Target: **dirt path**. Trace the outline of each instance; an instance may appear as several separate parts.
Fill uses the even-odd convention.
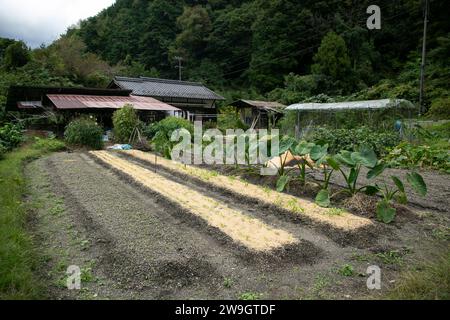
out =
[[[340,246],[313,226],[298,224],[274,214],[250,203],[238,202],[224,194],[176,177],[164,176],[169,181],[191,189],[201,195],[225,203],[228,207],[262,223],[269,228],[283,230],[303,242],[296,248],[286,246],[286,250],[268,256],[252,253],[232,243],[215,228],[211,228],[191,213],[182,210],[166,197],[138,186],[125,177],[97,163],[85,153],[58,153],[30,164],[26,171],[30,184],[29,202],[33,204],[32,226],[36,244],[44,252],[39,274],[48,281],[48,295],[53,298],[100,299],[116,298],[121,299],[235,299],[246,293],[253,297],[280,299],[331,298],[343,299],[381,295],[392,284],[387,281],[380,292],[370,292],[366,287],[365,271],[368,265],[375,263],[385,266],[377,253],[398,250],[402,262],[415,260],[428,248],[435,245],[435,240],[431,235],[438,222],[430,219],[431,230],[426,232],[428,238],[417,244],[417,235],[425,232],[414,222],[400,230],[395,226],[366,249],[359,249],[355,246]],[[84,272],[83,289],[79,291],[68,291],[64,286],[65,269],[70,265],[79,265]],[[386,263],[384,276],[389,280],[394,280],[401,265]],[[344,276],[338,270],[350,263],[355,270],[352,276]]]

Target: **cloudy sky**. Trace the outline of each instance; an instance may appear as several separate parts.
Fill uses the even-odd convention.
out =
[[[39,46],[43,43],[48,44],[65,32],[68,27],[75,24],[80,20],[95,15],[103,9],[111,5],[116,0],[0,0],[0,37],[12,38],[25,41],[28,46],[35,48]]]

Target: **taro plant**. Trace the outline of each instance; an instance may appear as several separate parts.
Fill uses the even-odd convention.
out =
[[[292,147],[295,145],[296,141],[293,137],[286,137],[280,140],[278,156],[280,160],[280,164],[277,168],[278,176],[276,187],[277,191],[282,192],[290,182],[291,178],[288,174],[290,170],[286,169],[287,158],[288,160],[287,152],[292,150]]]
[[[394,183],[395,187],[388,186],[385,182],[381,185],[376,184],[375,187],[382,196],[382,200],[378,202],[376,210],[377,219],[385,223],[389,223],[393,221],[395,217],[396,213],[396,209],[392,205],[393,200],[396,199],[400,203],[407,203],[407,196],[405,190],[404,184],[399,178],[395,176],[391,176],[391,178]],[[425,196],[427,193],[427,187],[421,175],[415,172],[407,173],[407,180],[413,189],[415,191],[422,196]]]
[[[324,183],[316,182],[321,189],[328,190],[329,182],[334,169],[328,164],[328,161],[332,161],[328,153],[328,145],[318,145],[302,141],[297,144],[293,138],[287,138],[281,141],[279,154],[280,158],[280,165],[278,169],[279,178],[277,182],[277,191],[283,191],[292,179],[288,174],[292,169],[287,170],[286,167],[287,157],[285,154],[288,150],[292,155],[302,158],[296,163],[299,171],[299,179],[303,186],[306,184],[306,172],[307,168],[313,169],[318,168],[323,170],[324,178]]]
[[[316,145],[313,143],[309,143],[305,141],[301,141],[299,144],[292,148],[291,146],[291,151],[294,156],[298,156],[302,157],[301,161],[297,164],[299,171],[299,179],[304,186],[306,183],[306,168],[308,167],[313,170],[313,165],[307,161],[307,155],[309,155],[311,151]]]
[[[371,175],[375,172],[378,172],[381,167],[377,165],[378,160],[374,151],[366,147],[362,147],[360,151],[354,152],[343,150],[338,154],[334,156],[327,155],[325,145],[317,154],[311,152],[312,159],[315,160],[318,165],[322,165],[324,168],[324,177],[325,181],[316,197],[316,202],[319,206],[326,207],[330,206],[330,199],[341,192],[345,192],[352,196],[360,192],[364,191],[369,194],[375,194],[378,190],[372,186],[366,185],[361,187],[357,185],[362,167],[370,168],[369,174]],[[330,195],[328,188],[331,176],[334,171],[339,171],[342,175],[346,183],[346,187],[342,190],[332,195]],[[348,172],[345,171],[345,168],[349,168]],[[331,168],[327,170],[327,166]],[[319,159],[313,159],[319,157]]]
[[[351,152],[343,150],[338,154],[334,156],[333,160],[330,165],[336,170],[340,171],[346,183],[346,187],[343,191],[348,193],[352,196],[366,189],[366,191],[370,192],[370,186],[365,186],[359,187],[357,183],[360,175],[361,170],[364,166],[369,169],[368,177],[373,175],[374,172],[378,173],[382,169],[382,165],[378,165],[378,160],[376,155],[372,149],[363,146],[359,151]],[[350,170],[346,173],[341,166],[347,167]]]
[[[335,161],[328,153],[328,144],[322,146],[320,145],[316,145],[311,149],[310,154],[311,159],[314,161],[316,167],[321,168],[324,176],[324,179],[323,183],[317,182],[321,190],[328,190],[330,180],[332,175],[335,170],[332,165]]]

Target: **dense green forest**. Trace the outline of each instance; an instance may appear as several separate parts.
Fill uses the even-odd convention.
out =
[[[367,8],[374,1],[348,0],[249,0],[245,1],[229,0],[117,0],[115,4],[93,17],[68,30],[66,34],[49,46],[29,51],[23,43],[6,39],[0,40],[0,104],[4,101],[7,88],[10,84],[41,84],[105,86],[114,74],[133,76],[143,75],[177,79],[178,75],[176,56],[183,57],[183,80],[201,81],[229,98],[268,98],[286,103],[349,98],[367,98],[402,97],[417,103],[419,92],[419,80],[423,27],[423,0],[376,1],[381,9],[381,30],[367,30]],[[449,97],[450,67],[450,20],[448,16],[448,3],[444,0],[431,0],[427,43],[426,85],[426,106]]]

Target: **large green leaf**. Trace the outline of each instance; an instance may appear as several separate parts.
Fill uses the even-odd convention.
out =
[[[285,190],[286,186],[289,182],[291,178],[290,176],[284,175],[278,178],[276,185],[276,190],[279,192],[283,192]]]
[[[328,156],[326,159],[326,161],[331,168],[335,170],[339,170],[340,168],[339,162],[331,156]]]
[[[309,143],[305,141],[301,141],[294,149],[294,154],[297,155],[301,155],[301,156],[309,154],[311,150],[315,145],[314,143]]]
[[[407,174],[407,180],[411,185],[414,190],[422,196],[425,196],[427,193],[427,188],[426,184],[423,179],[421,175],[415,172],[413,172]]]
[[[317,161],[327,155],[328,146],[327,144],[323,146],[317,145],[313,146],[310,151],[310,156],[312,160]]]
[[[330,201],[329,191],[325,189],[323,189],[319,191],[320,192],[316,195],[315,202],[321,207],[329,207],[331,202]]]
[[[377,186],[372,186],[368,185],[370,186],[366,186],[365,191],[364,189],[365,194],[372,196],[377,194],[380,190],[381,189]]]
[[[378,160],[376,155],[373,149],[367,147],[363,147],[357,152],[353,152],[351,155],[352,160],[357,164],[361,164],[366,167],[370,168],[374,168],[377,164]]]
[[[367,175],[367,179],[372,179],[378,176],[385,170],[386,166],[385,164],[378,164],[370,170],[368,171]]]
[[[391,178],[397,187],[400,192],[405,193],[405,189],[403,184],[401,180],[395,176],[391,176]]]
[[[390,206],[388,202],[384,200],[380,201],[377,205],[376,214],[377,212],[377,219],[385,223],[389,223],[393,221],[395,217],[396,213],[396,209]]]
[[[344,150],[342,150],[339,154],[335,155],[335,159],[340,162],[340,163],[349,167],[353,167],[356,165],[355,161],[351,158],[352,153],[348,151]]]
[[[356,180],[358,178],[356,169],[355,168],[351,168],[350,173],[348,177],[348,183],[353,184]]]
[[[296,140],[294,138],[290,137],[286,137],[282,139],[281,140],[279,144],[279,153],[280,155],[285,153],[287,151],[292,148],[292,147],[296,142]]]

